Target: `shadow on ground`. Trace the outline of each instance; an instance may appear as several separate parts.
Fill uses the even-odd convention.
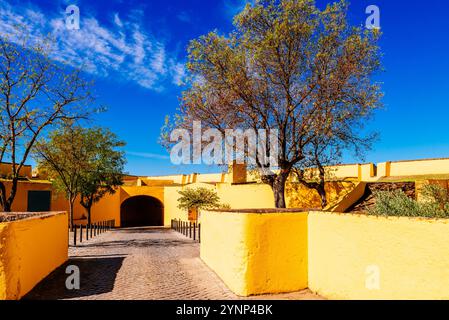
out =
[[[84,248],[106,248],[110,247],[117,248],[129,248],[133,247],[135,248],[158,247],[171,247],[190,246],[195,243],[191,240],[183,240],[161,239],[144,239],[140,240],[136,239],[137,240],[124,240],[108,241],[99,243],[95,243],[83,245]]]
[[[73,299],[107,293],[113,291],[116,276],[123,263],[125,256],[97,256],[95,257],[79,257],[71,259],[52,273],[23,298],[25,300],[46,300]],[[66,280],[70,275],[65,273],[66,269],[70,264],[78,267],[80,271],[80,290],[68,290],[66,287]]]
[[[125,233],[135,233],[140,234],[138,233],[150,234],[154,233],[155,234],[168,233],[172,232],[172,230],[167,228],[161,227],[136,227],[132,228],[129,228],[115,229],[116,232]]]

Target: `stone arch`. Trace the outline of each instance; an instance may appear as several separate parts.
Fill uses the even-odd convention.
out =
[[[149,196],[141,195],[128,198],[121,204],[120,211],[121,223],[121,227],[131,227],[154,226],[164,226],[164,207],[162,202],[156,198]]]

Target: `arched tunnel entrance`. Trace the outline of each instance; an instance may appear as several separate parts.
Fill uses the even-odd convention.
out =
[[[148,196],[137,196],[128,199],[123,202],[121,206],[120,212],[121,218],[121,226],[126,228],[127,227],[158,226],[164,226],[164,208],[162,203],[158,199]]]

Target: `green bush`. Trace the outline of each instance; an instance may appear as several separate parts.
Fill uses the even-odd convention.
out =
[[[220,199],[215,191],[200,187],[195,189],[189,188],[178,192],[181,196],[178,200],[178,208],[183,209],[206,209],[204,210],[213,209],[229,209],[230,207],[229,205],[220,203]]]
[[[368,210],[368,214],[379,216],[398,216],[417,217],[440,218],[449,218],[449,195],[447,190],[437,185],[427,185],[422,189],[422,194],[426,201],[419,202],[408,197],[404,192],[396,190],[392,192],[388,191],[379,191],[374,193],[376,200],[374,207]]]

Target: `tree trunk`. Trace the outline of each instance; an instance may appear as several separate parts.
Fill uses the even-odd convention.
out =
[[[11,212],[12,210],[12,205],[16,195],[17,191],[18,179],[14,177],[11,181],[11,189],[8,199],[6,195],[6,190],[5,186],[3,182],[0,182],[1,203],[3,208],[4,213],[5,212]]]
[[[73,232],[74,220],[74,205],[75,197],[71,196],[69,196],[69,227]]]
[[[289,175],[289,171],[283,171],[277,175],[273,182],[272,189],[274,194],[275,202],[275,207],[281,209],[287,208],[286,204],[285,197],[285,187],[287,179]]]
[[[4,212],[11,212],[7,210],[6,211],[5,205],[6,207],[6,189],[4,184],[1,180],[0,182],[0,205],[1,205]]]
[[[86,207],[87,213],[88,226],[89,225],[91,225],[91,206],[87,206],[89,207]]]
[[[324,185],[320,184],[319,184],[316,189],[319,195],[320,195],[322,208],[324,209],[327,205],[327,201],[325,188]]]

